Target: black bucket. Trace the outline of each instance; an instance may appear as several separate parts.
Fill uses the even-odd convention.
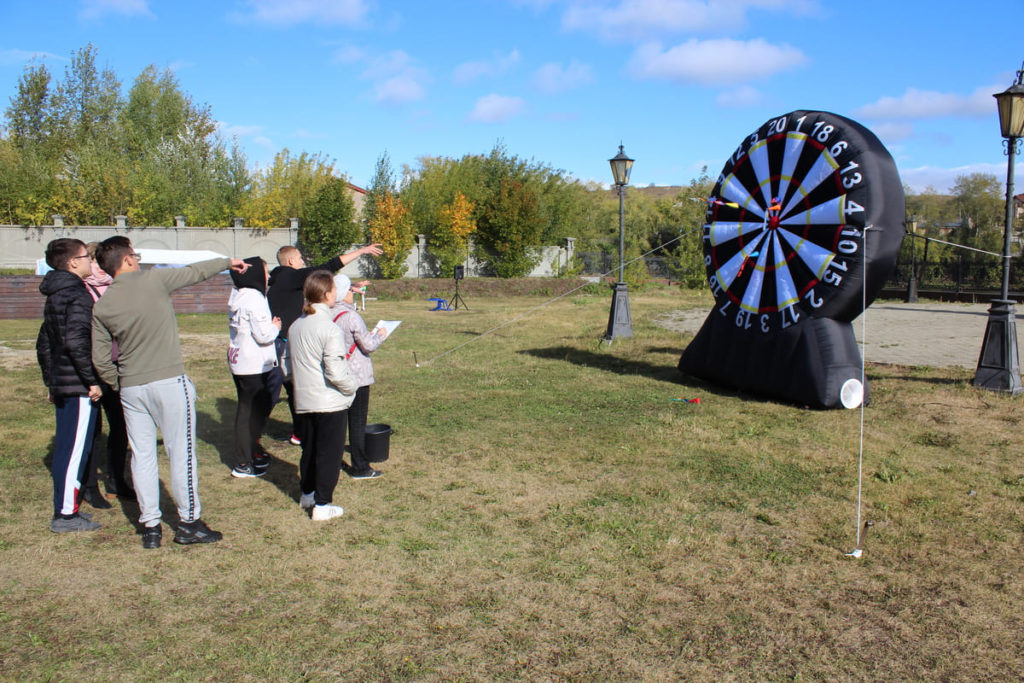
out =
[[[389,456],[389,446],[390,436],[393,431],[390,425],[377,423],[366,425],[364,447],[367,461],[374,463],[386,461]]]

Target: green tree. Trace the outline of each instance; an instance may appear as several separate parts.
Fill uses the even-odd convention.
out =
[[[987,250],[1001,252],[1003,230],[1005,219],[1005,208],[1003,187],[995,175],[983,173],[974,173],[966,175],[958,176],[952,189],[952,202],[961,220],[961,227],[958,237],[961,244]]]
[[[374,221],[379,199],[388,196],[394,196],[398,195],[396,182],[388,153],[385,151],[377,160],[375,167],[375,172],[366,194],[363,206],[363,222],[368,226]]]
[[[208,107],[199,107],[181,90],[170,71],[159,72],[150,65],[136,79],[126,101],[121,95],[121,84],[112,70],[98,70],[96,49],[90,45],[73,53],[63,79],[53,87],[44,66],[28,66],[6,113],[9,146],[0,157],[0,203],[8,210],[10,222],[40,222],[53,213],[63,214],[69,223],[110,224],[115,215],[125,214],[133,224],[169,224],[174,214],[185,213],[193,223],[225,224],[238,210],[249,183],[245,160],[236,143],[228,147],[217,133],[217,125]]]
[[[58,174],[56,162],[59,156],[53,149],[49,120],[50,114],[50,87],[51,77],[45,66],[32,64],[26,67],[18,83],[17,91],[5,113],[6,135],[0,136],[0,220],[9,224],[42,224],[52,212],[50,202]]]
[[[699,176],[683,187],[672,201],[659,201],[658,208],[664,222],[658,233],[659,243],[668,245],[658,253],[667,259],[669,271],[683,288],[699,288],[707,285],[703,251],[703,225],[706,219],[707,200],[713,189],[714,183],[707,173],[705,166]]]
[[[527,275],[539,260],[533,248],[539,246],[543,228],[537,193],[523,182],[513,178],[502,178],[497,191],[489,197],[478,223],[479,242],[485,251],[490,265],[498,277],[521,277]]]
[[[243,203],[242,214],[250,225],[263,228],[282,227],[288,225],[289,218],[296,217],[304,222],[307,206],[315,198],[321,187],[331,178],[336,177],[333,162],[329,162],[318,154],[310,155],[304,152],[294,157],[286,149],[276,154],[269,167],[254,175],[251,192]]]
[[[360,228],[354,221],[355,214],[354,203],[349,185],[345,178],[334,177],[327,180],[319,189],[314,199],[307,207],[306,215],[299,232],[299,244],[313,262],[323,262],[345,251],[362,237]]]

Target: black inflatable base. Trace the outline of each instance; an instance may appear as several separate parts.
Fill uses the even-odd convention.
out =
[[[745,392],[810,407],[828,409],[844,407],[840,399],[840,391],[844,383],[851,379],[861,380],[861,357],[851,323],[824,318],[812,318],[770,335],[737,330],[733,319],[712,311],[699,332],[682,354],[678,367],[685,374]],[[865,379],[863,390],[865,403],[868,393]]]

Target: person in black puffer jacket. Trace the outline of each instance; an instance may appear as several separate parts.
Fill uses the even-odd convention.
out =
[[[84,243],[78,239],[60,238],[49,243],[46,250],[46,263],[55,269],[46,274],[39,288],[46,297],[43,322],[37,340],[37,355],[44,381],[56,410],[56,430],[52,469],[54,489],[54,516],[49,527],[55,532],[96,530],[101,526],[79,513],[80,491],[90,456],[98,411],[98,401],[102,394],[91,356],[91,333],[93,301],[83,281],[91,271],[89,254]]]

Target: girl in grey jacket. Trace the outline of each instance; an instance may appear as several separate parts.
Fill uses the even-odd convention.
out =
[[[385,329],[376,329],[371,333],[357,311],[353,302],[352,284],[348,276],[339,273],[333,276],[337,293],[337,301],[331,312],[333,321],[342,332],[349,366],[359,385],[352,403],[348,410],[348,440],[351,457],[351,465],[342,464],[342,468],[354,479],[369,479],[381,476],[381,472],[373,468],[365,455],[365,430],[368,412],[370,385],[374,383],[373,366],[369,354],[376,350],[388,335]]]
[[[337,293],[330,271],[317,271],[309,275],[304,285],[304,316],[296,321],[288,331],[290,366],[295,393],[296,429],[303,446],[300,462],[301,507],[312,508],[311,516],[314,521],[323,521],[343,515],[343,508],[333,505],[333,493],[338,480],[344,441],[346,413],[354,398],[358,385],[348,366],[341,332],[331,319],[330,308],[336,303]]]

